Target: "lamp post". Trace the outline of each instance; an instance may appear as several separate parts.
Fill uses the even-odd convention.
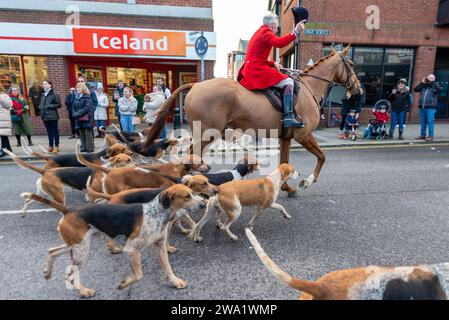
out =
[[[295,69],[300,69],[300,35],[298,35],[295,46]],[[298,0],[298,5],[296,6],[301,6],[302,0]]]

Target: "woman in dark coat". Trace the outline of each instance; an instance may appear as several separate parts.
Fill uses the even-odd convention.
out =
[[[344,133],[346,118],[350,111],[351,110],[356,110],[356,118],[358,119],[359,115],[361,111],[362,99],[363,93],[362,91],[359,93],[351,95],[349,91],[346,94],[345,98],[342,100],[341,115],[340,131],[339,138],[342,139],[345,137]]]
[[[85,84],[79,83],[76,88],[77,94],[73,105],[72,114],[75,120],[75,128],[79,130],[80,137],[81,143],[81,152],[93,152],[94,150],[93,132],[94,122],[94,112],[95,112],[90,95],[91,95],[90,91]]]
[[[42,85],[44,89],[39,107],[40,114],[46,128],[49,142],[48,152],[59,153],[59,140],[58,121],[59,117],[57,109],[61,107],[61,101],[59,95],[54,91],[52,81],[45,80]]]
[[[396,88],[394,88],[388,98],[391,103],[392,107],[391,114],[391,125],[389,134],[389,138],[393,138],[395,128],[397,123],[399,126],[399,140],[403,140],[403,134],[405,118],[406,114],[409,110],[411,105],[411,100],[412,96],[410,92],[409,87],[407,87],[407,79],[400,79]]]

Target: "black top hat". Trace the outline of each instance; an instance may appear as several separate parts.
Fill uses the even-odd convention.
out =
[[[295,25],[304,20],[308,20],[309,16],[309,13],[307,9],[303,7],[298,7],[300,6],[292,8],[292,10],[294,17],[295,21]]]

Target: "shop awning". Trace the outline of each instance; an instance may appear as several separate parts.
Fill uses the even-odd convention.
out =
[[[439,27],[449,27],[449,0],[440,0],[439,7],[437,22],[437,23]]]

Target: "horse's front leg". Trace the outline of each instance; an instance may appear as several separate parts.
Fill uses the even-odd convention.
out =
[[[318,145],[318,143],[312,133],[310,133],[302,139],[297,141],[307,150],[313,154],[317,157],[317,164],[314,171],[312,175],[305,179],[301,181],[298,187],[301,191],[302,190],[309,188],[313,183],[317,181],[318,177],[323,166],[325,161],[325,155]]]
[[[287,138],[286,139],[282,138],[279,139],[280,147],[280,164],[287,163],[289,163],[289,159],[291,143],[291,139]],[[297,191],[296,189],[291,187],[286,183],[284,183],[281,188],[282,191],[286,191],[287,192],[289,197],[296,197],[297,195]]]

